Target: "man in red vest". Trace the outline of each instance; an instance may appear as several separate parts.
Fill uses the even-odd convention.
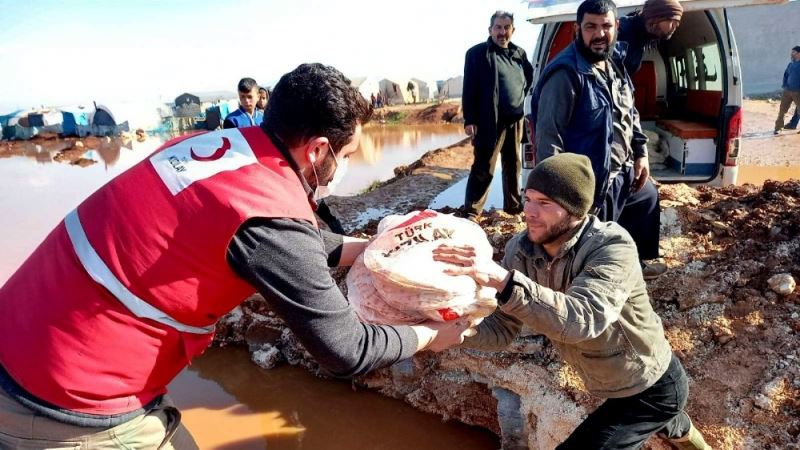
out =
[[[383,326],[360,323],[329,273],[328,267],[349,265],[363,250],[367,242],[319,230],[314,213],[316,202],[344,173],[350,155],[357,150],[362,125],[371,119],[372,108],[338,70],[319,64],[304,64],[282,77],[269,101],[262,127],[225,130],[175,139],[91,195],[62,221],[0,290],[0,448],[197,448],[166,393],[166,385],[211,342],[216,321],[258,290],[316,360],[334,376],[352,377],[400,361],[423,349],[440,350],[463,341],[464,326],[453,324],[427,324],[416,326]]]

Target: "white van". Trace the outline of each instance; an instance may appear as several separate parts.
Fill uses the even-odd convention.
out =
[[[662,42],[657,49],[646,49],[641,68],[633,77],[635,88],[635,104],[639,112],[643,130],[653,138],[650,161],[652,177],[662,182],[706,183],[722,186],[736,183],[738,170],[737,159],[741,144],[742,118],[742,83],[739,56],[732,28],[727,18],[726,8],[771,3],[785,3],[785,0],[682,0],[684,12],[680,26],[670,40]],[[529,21],[542,27],[532,58],[535,82],[548,62],[573,41],[576,13],[580,0],[528,0],[532,15]],[[535,163],[535,153],[528,144],[522,147],[523,181]],[[622,0],[617,2],[619,17],[640,9],[645,0]],[[530,112],[530,94],[525,101],[526,118]]]

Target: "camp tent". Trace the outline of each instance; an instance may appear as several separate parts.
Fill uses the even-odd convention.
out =
[[[80,107],[65,107],[61,109],[62,121],[62,133],[66,136],[78,136],[83,137],[90,133],[90,116],[91,112],[88,108]]]
[[[202,113],[206,111],[211,107],[224,103],[226,104],[238,102],[238,94],[228,91],[212,91],[208,92],[198,92],[194,93],[188,92],[182,94],[176,97],[174,102],[175,108],[175,117],[187,117],[198,118],[202,117]]]
[[[351,82],[352,86],[357,88],[363,97],[369,101],[371,101],[371,96],[377,94],[380,90],[380,83],[378,79],[370,76],[364,77],[357,77],[351,78]]]
[[[439,97],[444,98],[459,98],[462,96],[463,88],[463,76],[458,76],[447,79],[443,82],[442,86],[439,91]]]
[[[400,105],[414,102],[413,101],[412,94],[407,90],[409,82],[414,83],[409,80],[397,78],[393,79],[384,78],[379,83],[380,91],[385,99],[385,103],[388,105]]]
[[[434,101],[438,96],[438,89],[436,81],[430,80],[427,81],[415,78],[412,78],[412,81],[417,84],[419,93],[418,94],[418,102],[427,102]]]
[[[118,121],[111,109],[107,106],[100,104],[96,104],[94,114],[91,119],[92,134],[98,136],[108,136],[117,135],[124,131],[129,131],[129,125],[127,121]]]

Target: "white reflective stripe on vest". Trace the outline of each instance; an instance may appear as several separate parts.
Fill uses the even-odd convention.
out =
[[[141,299],[128,290],[110,270],[91,245],[80,222],[76,209],[70,212],[65,218],[66,229],[75,251],[82,265],[88,274],[98,283],[104,287],[126,307],[136,317],[150,319],[183,332],[198,334],[207,334],[214,331],[214,324],[207,327],[195,327],[178,322],[167,314]]]

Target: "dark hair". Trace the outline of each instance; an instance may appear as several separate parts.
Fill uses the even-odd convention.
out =
[[[257,87],[257,83],[254,79],[247,77],[240,79],[238,86],[238,91],[242,93],[247,93],[251,91],[255,87]]]
[[[274,87],[264,113],[264,123],[290,147],[300,145],[303,140],[316,136],[327,137],[337,153],[348,143],[355,131],[357,123],[364,124],[370,120],[373,112],[372,106],[359,92],[342,73],[333,67],[317,63],[301,65],[283,76]]]
[[[577,12],[577,23],[580,27],[583,18],[586,13],[598,15],[604,15],[609,12],[613,12],[615,19],[618,18],[617,8],[615,3],[611,0],[584,0],[579,6]]]
[[[793,51],[800,52],[800,46],[796,46],[792,48]]]
[[[507,11],[502,10],[498,10],[491,16],[490,21],[490,27],[493,27],[494,23],[497,18],[505,18],[510,19],[512,27],[514,23],[514,18],[513,13],[511,13]]]

